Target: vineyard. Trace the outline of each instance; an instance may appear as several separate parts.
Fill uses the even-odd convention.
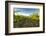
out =
[[[18,15],[14,15],[14,28],[18,28],[27,27],[39,27],[39,15],[37,14],[33,14],[30,16],[26,16]]]

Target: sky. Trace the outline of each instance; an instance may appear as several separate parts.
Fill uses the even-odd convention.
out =
[[[39,9],[35,8],[14,8],[15,13],[18,13],[24,15],[28,15],[34,12],[35,14],[35,12],[39,12]]]

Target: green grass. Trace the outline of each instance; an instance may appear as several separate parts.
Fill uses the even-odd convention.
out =
[[[27,27],[39,27],[39,16],[36,14],[32,14],[34,15],[28,16],[17,15],[15,16],[14,14],[14,28],[18,28]]]

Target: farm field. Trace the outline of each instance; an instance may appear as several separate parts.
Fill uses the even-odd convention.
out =
[[[19,28],[24,27],[39,27],[39,16],[35,14],[36,15],[28,16],[17,15],[15,16],[14,14],[14,28],[18,27],[17,28],[21,27]]]

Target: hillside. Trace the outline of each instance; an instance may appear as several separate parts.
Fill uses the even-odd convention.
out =
[[[14,28],[18,28],[27,27],[39,27],[39,15],[37,14],[33,14],[29,16],[18,15],[14,15]]]

